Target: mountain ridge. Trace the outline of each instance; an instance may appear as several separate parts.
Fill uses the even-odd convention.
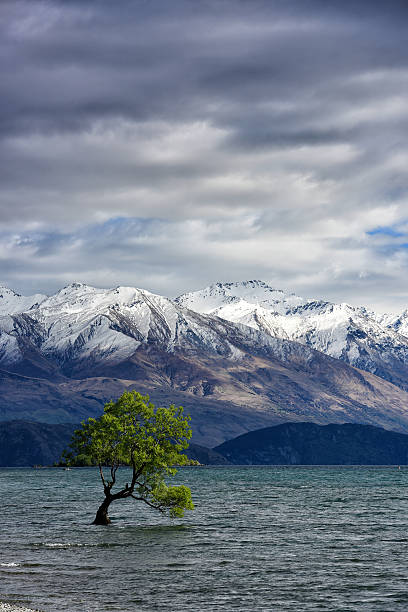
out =
[[[174,397],[191,410],[197,443],[207,446],[255,428],[286,421],[307,420],[323,423],[331,422],[362,421],[400,431],[408,431],[408,393],[390,382],[316,350],[313,346],[274,335],[258,327],[189,309],[179,302],[144,290],[130,287],[100,289],[74,282],[22,312],[7,313],[3,310],[0,320],[0,421],[23,417],[39,421],[77,420],[100,412],[104,402],[132,388],[149,393],[153,399],[172,403]],[[264,310],[284,301],[284,307],[291,312],[308,305],[296,296],[284,294],[263,284],[261,300]],[[240,304],[246,291],[254,292],[262,281],[252,281],[240,288],[241,295],[230,296],[229,305]],[[237,284],[229,284],[229,291],[236,290]],[[405,367],[401,361],[401,379]]]
[[[408,315],[406,310],[400,316],[384,315],[377,315],[363,307],[354,307],[348,304],[335,304],[322,300],[306,300],[294,294],[288,294],[270,287],[262,281],[245,281],[241,283],[217,283],[204,289],[179,296],[175,301],[179,304],[197,311],[223,318],[232,322],[244,324],[272,336],[295,341],[381,377],[404,389],[408,389],[408,338],[398,330],[408,331]]]

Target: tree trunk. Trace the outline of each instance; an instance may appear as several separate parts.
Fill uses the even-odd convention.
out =
[[[108,513],[108,509],[110,504],[112,500],[112,498],[110,498],[106,497],[105,499],[98,509],[96,514],[95,519],[92,524],[97,525],[107,525],[111,523],[111,521],[109,518]]]

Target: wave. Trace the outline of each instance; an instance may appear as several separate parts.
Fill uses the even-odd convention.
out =
[[[40,545],[49,548],[60,548],[79,547],[83,547],[87,545],[79,543],[62,542],[48,543],[50,542],[45,542]]]

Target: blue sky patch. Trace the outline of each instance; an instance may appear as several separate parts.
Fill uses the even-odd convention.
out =
[[[394,238],[398,238],[406,236],[406,233],[404,232],[399,231],[399,230],[392,226],[382,226],[375,228],[366,232],[369,236],[381,235],[388,236]]]

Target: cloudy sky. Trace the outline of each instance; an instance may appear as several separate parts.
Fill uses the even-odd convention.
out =
[[[171,296],[215,282],[259,278],[306,297],[322,297],[394,312],[408,306],[408,47],[406,41],[407,1],[281,0],[208,0],[36,1],[2,0],[0,7],[0,282],[26,294],[39,291],[49,293],[75,280],[102,287],[133,285]]]

